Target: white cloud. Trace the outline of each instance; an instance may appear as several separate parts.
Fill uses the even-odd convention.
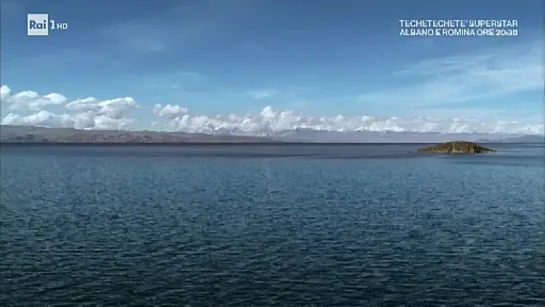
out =
[[[0,92],[8,107],[23,97],[27,97],[25,101],[64,101],[64,110],[57,112],[45,109],[52,107],[52,104],[35,104],[35,108],[43,108],[28,115],[12,110],[2,120],[2,124],[43,126],[50,127],[72,127],[80,129],[135,129],[135,120],[128,116],[131,111],[145,112],[140,115],[149,121],[141,124],[138,129],[152,129],[205,133],[230,133],[252,135],[266,135],[287,130],[304,129],[339,131],[380,131],[435,132],[458,133],[466,132],[543,134],[544,126],[541,119],[530,122],[507,120],[490,119],[489,114],[482,113],[480,118],[454,117],[449,118],[431,117],[387,117],[381,118],[364,115],[339,115],[318,117],[301,115],[289,110],[276,110],[268,105],[257,115],[220,115],[212,116],[191,114],[187,108],[176,104],[157,104],[151,107],[141,106],[131,97],[102,100],[92,97],[69,101],[61,94],[51,94],[43,96],[29,91],[15,94],[6,86],[1,86]],[[440,114],[458,115],[444,111]],[[29,107],[26,112],[33,111]]]
[[[51,93],[47,95],[42,96],[35,92],[29,90],[20,92],[14,95],[11,95],[11,90],[7,85],[2,85],[0,90],[0,94],[3,106],[7,106],[11,110],[21,110],[38,111],[46,107],[54,105],[60,105],[66,102],[67,98],[61,94],[55,93]]]
[[[2,124],[11,125],[38,125],[54,127],[68,127],[73,126],[74,122],[70,116],[66,114],[62,114],[58,115],[44,110],[38,112],[27,116],[21,116],[16,114],[10,113],[3,118]]]
[[[133,98],[129,97],[100,101],[93,97],[87,97],[89,98],[75,100],[70,102],[66,104],[66,109],[77,112],[90,112],[94,113],[98,115],[105,115],[112,118],[117,119],[121,118],[126,111],[136,106],[136,104]]]
[[[0,92],[2,99],[2,106],[7,108],[9,112],[2,120],[2,124],[17,125],[30,125],[50,127],[73,127],[79,129],[128,129],[134,122],[134,120],[126,117],[126,113],[135,107],[136,103],[134,99],[130,97],[119,98],[107,100],[99,100],[93,97],[89,97],[84,99],[78,99],[71,101],[61,94],[53,93],[46,95],[41,95],[33,91],[25,91],[14,94],[8,86],[2,85]],[[63,105],[67,112],[56,113],[46,109],[60,106]],[[35,113],[27,114],[20,114],[20,111],[30,111]]]
[[[481,99],[488,99],[531,90],[543,90],[544,84],[542,65],[542,56],[543,44],[540,40],[524,44],[513,47],[500,48],[489,50],[476,54],[468,54],[464,56],[454,56],[428,60],[417,63],[398,72],[394,75],[404,78],[406,83],[415,83],[379,91],[362,94],[359,98],[364,102],[388,104],[401,103],[412,106],[428,106],[466,102]]]
[[[178,105],[173,105],[169,104],[165,105],[157,104],[155,106],[154,104],[153,112],[158,115],[158,116],[167,118],[171,120],[172,120],[178,117],[182,116],[188,112],[188,108],[184,108]]]
[[[106,115],[99,115],[94,118],[94,126],[91,128],[98,129],[110,129],[114,130],[123,129],[129,129],[135,122],[135,120],[131,118],[113,118]]]
[[[164,129],[199,133],[232,132],[249,135],[267,135],[273,133],[301,128],[305,129],[339,131],[375,131],[379,132],[386,131],[464,133],[478,132],[485,133],[509,133],[532,134],[543,134],[544,128],[543,122],[531,124],[515,121],[474,119],[470,118],[453,118],[445,119],[425,117],[403,118],[395,117],[379,118],[367,116],[347,116],[339,115],[327,117],[317,117],[297,115],[292,110],[278,111],[267,105],[258,116],[220,115],[211,117],[186,114],[168,120],[163,124]]]
[[[2,103],[7,102],[6,100],[9,95],[10,95],[11,91],[11,90],[8,86],[4,85],[3,84],[0,88],[0,100]]]

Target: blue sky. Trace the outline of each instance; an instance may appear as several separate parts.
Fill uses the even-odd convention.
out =
[[[69,101],[91,97],[101,100],[129,97],[134,99],[136,106],[130,113],[141,129],[151,123],[153,104],[176,105],[197,116],[260,114],[268,105],[278,117],[282,110],[289,110],[306,117],[358,116],[389,117],[485,117],[490,120],[515,120],[525,124],[543,124],[543,66],[544,4],[539,0],[431,1],[291,0],[248,0],[160,1],[160,5],[153,1],[80,1],[58,0],[52,1],[2,0],[1,81],[14,93],[30,90],[42,95],[59,92]],[[519,24],[517,37],[401,37],[399,19],[517,19]],[[48,13],[51,19],[68,22],[69,30],[53,32],[49,37],[27,37],[26,13]],[[38,109],[13,111],[3,107],[2,118],[10,113],[20,116],[30,116]],[[59,104],[46,111],[64,115]]]

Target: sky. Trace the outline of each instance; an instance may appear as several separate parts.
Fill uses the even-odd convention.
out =
[[[177,0],[145,1],[1,0],[1,116],[3,124],[73,127],[80,129],[123,129],[178,130],[192,132],[237,131],[248,135],[300,128],[346,131],[363,130],[383,131],[496,132],[542,134],[544,114],[544,27],[545,4],[540,0],[460,0],[456,1],[354,0]],[[400,19],[518,20],[518,36],[441,36],[400,36]],[[49,36],[26,36],[26,18],[28,13],[48,13],[50,19],[68,23],[68,30],[50,32]]]

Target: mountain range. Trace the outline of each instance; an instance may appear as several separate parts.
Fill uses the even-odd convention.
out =
[[[0,125],[0,143],[78,143],[101,144],[166,144],[189,143],[277,143],[281,142],[314,143],[437,143],[460,140],[484,143],[545,143],[544,135],[523,135],[501,134],[469,133],[399,132],[387,131],[383,132],[367,131],[344,132],[340,131],[329,131],[306,129],[298,129],[281,131],[265,136],[252,136],[236,134],[236,131],[222,131],[212,134],[177,132],[147,131],[93,130],[80,130],[72,128],[49,128],[29,126]]]
[[[268,138],[247,136],[217,135],[177,132],[139,131],[97,130],[80,130],[72,128],[48,128],[29,126],[18,126],[2,125],[0,128],[0,143],[73,143],[96,144],[164,144],[191,143],[268,143],[277,141]]]

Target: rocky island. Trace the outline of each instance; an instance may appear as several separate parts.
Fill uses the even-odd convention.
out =
[[[420,149],[416,152],[425,153],[448,154],[481,154],[493,152],[496,152],[496,150],[483,147],[480,146],[475,143],[463,141],[455,141],[453,142],[448,142],[425,148]]]

